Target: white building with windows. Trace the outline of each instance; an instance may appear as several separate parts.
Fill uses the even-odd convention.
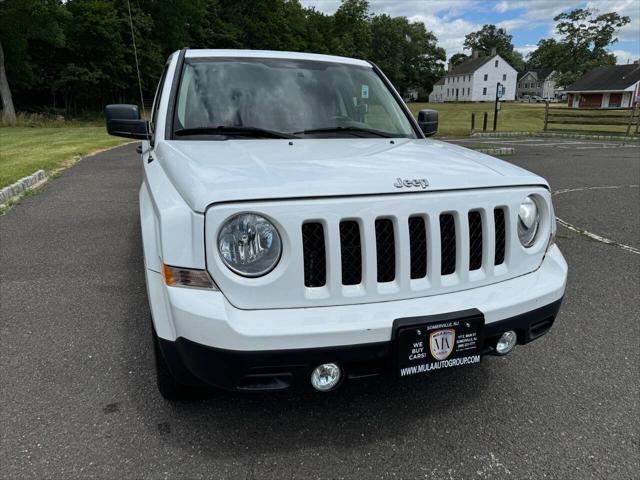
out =
[[[518,72],[500,56],[496,54],[489,56],[481,57],[475,52],[471,57],[455,67],[449,69],[444,77],[434,85],[434,89],[429,97],[429,102],[466,102],[493,101],[495,98],[497,83],[503,84],[504,94],[501,100],[506,101],[515,100],[517,79]]]

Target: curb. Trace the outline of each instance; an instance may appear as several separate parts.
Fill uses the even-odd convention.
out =
[[[44,183],[48,178],[44,170],[39,170],[34,173],[19,180],[13,184],[0,190],[0,205],[5,204],[15,199],[27,190],[39,186],[39,184]]]
[[[599,135],[577,134],[565,133],[543,132],[475,132],[470,135],[472,137],[482,137],[480,138],[489,137],[518,137],[522,136],[537,137],[561,137],[583,139],[606,140],[612,140],[625,141],[640,142],[640,138],[638,137],[607,135]]]
[[[493,155],[511,155],[516,153],[515,148],[511,147],[502,147],[498,148],[484,148],[474,149],[475,151],[486,154]]]

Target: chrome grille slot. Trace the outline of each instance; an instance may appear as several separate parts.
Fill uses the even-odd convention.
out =
[[[303,247],[304,265],[304,279],[306,287],[323,287],[326,283],[326,254],[323,224],[315,222],[302,224]]]
[[[505,257],[506,243],[505,220],[505,216],[504,209],[500,208],[495,208],[494,211],[495,239],[495,253],[494,264],[497,265],[504,263]]]
[[[378,219],[375,221],[376,239],[377,275],[377,281],[380,283],[393,281],[395,278],[396,265],[395,256],[395,246],[393,222],[389,219]]]
[[[418,279],[426,277],[427,271],[427,240],[426,227],[424,218],[417,216],[413,216],[408,219],[410,246],[410,251],[411,271],[410,275],[411,279]]]
[[[469,270],[471,271],[480,269],[482,267],[483,253],[483,240],[482,219],[479,211],[472,211],[468,213],[469,235]]]
[[[341,221],[340,226],[341,260],[342,272],[342,285],[356,285],[361,283],[362,279],[362,254],[360,228],[357,221]]]
[[[451,214],[441,214],[440,219],[441,256],[441,275],[446,275],[453,274],[456,269],[456,229],[454,216]]]

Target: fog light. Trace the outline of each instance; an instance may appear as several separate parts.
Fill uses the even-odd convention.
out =
[[[341,378],[341,369],[336,363],[328,363],[327,364],[323,364],[315,368],[311,377],[311,385],[317,390],[325,392],[331,390],[337,386]]]
[[[496,352],[501,355],[504,355],[510,352],[515,346],[517,342],[517,335],[515,331],[505,331],[499,339],[496,345]]]

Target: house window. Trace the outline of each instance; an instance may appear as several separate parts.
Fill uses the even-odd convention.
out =
[[[538,82],[537,85],[538,88],[542,87],[541,86],[541,82]]]
[[[449,88],[447,88],[447,96],[449,96]]]
[[[504,81],[508,80],[507,79],[507,75],[505,74],[503,74],[502,79]]]
[[[487,81],[488,79],[488,74],[485,74],[484,77],[484,81]]]
[[[483,95],[486,95],[487,93],[487,89],[485,86],[483,89]]]
[[[470,88],[468,88],[467,91],[467,95],[470,95]]]
[[[495,60],[495,66],[497,69],[499,61],[497,60]]]

